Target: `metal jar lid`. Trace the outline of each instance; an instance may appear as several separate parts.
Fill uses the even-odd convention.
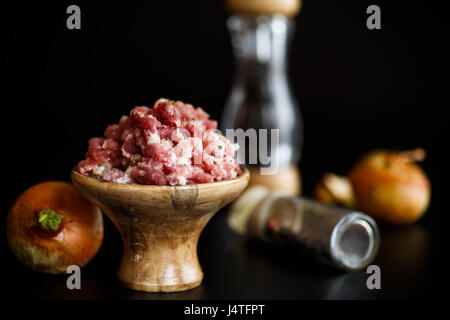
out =
[[[376,224],[374,220],[366,215],[357,212],[353,212],[346,215],[338,222],[333,230],[330,241],[330,250],[331,256],[335,263],[345,269],[350,270],[359,270],[364,268],[372,262],[378,252],[379,242],[379,232]]]

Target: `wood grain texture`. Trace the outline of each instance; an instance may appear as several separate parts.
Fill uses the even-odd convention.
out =
[[[122,284],[132,289],[151,292],[170,292],[186,290],[200,285],[203,275],[197,256],[197,244],[201,232],[214,213],[237,197],[247,185],[249,178],[249,173],[245,168],[241,175],[235,179],[219,182],[181,186],[156,186],[132,184],[121,184],[101,181],[94,178],[83,176],[73,169],[71,174],[72,182],[85,196],[106,213],[120,231],[124,245],[124,251],[122,261],[118,273],[118,277]]]
[[[300,10],[302,6],[302,0],[226,0],[225,4],[229,11],[234,12],[245,14],[256,15],[267,15],[282,14],[291,17],[297,14]]]

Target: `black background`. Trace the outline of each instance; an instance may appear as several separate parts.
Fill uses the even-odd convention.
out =
[[[200,259],[205,272],[205,281],[201,288],[177,295],[151,295],[132,292],[119,287],[113,278],[122,250],[119,235],[107,218],[105,240],[101,251],[86,269],[89,276],[82,294],[64,290],[64,280],[31,272],[19,265],[10,254],[2,232],[2,266],[11,275],[6,282],[12,297],[47,298],[212,298],[222,299],[245,298],[341,298],[426,297],[437,292],[437,284],[431,279],[441,265],[436,254],[442,214],[440,204],[441,187],[438,142],[443,131],[441,91],[441,55],[436,43],[442,39],[440,9],[427,4],[408,1],[336,1],[306,0],[296,20],[296,28],[289,56],[289,76],[303,116],[305,128],[303,154],[300,164],[305,194],[310,194],[314,184],[326,170],[345,175],[359,155],[374,148],[406,149],[421,146],[427,150],[427,160],[423,165],[433,184],[433,199],[429,212],[416,226],[400,229],[383,228],[384,248],[376,262],[386,265],[386,285],[382,292],[372,293],[362,289],[366,277],[364,273],[342,275],[323,267],[290,258],[260,244],[245,243],[225,227],[224,212],[220,212],[204,232],[199,244]],[[179,99],[202,107],[218,120],[230,89],[234,69],[230,38],[226,28],[227,13],[221,1],[149,1],[143,2],[117,1],[80,1],[51,3],[39,1],[1,5],[2,50],[1,73],[3,80],[1,91],[2,175],[4,185],[2,207],[2,229],[8,209],[19,194],[33,184],[47,180],[69,180],[70,169],[83,157],[90,137],[102,135],[104,129],[136,105],[151,105],[159,97]],[[366,29],[366,7],[378,3],[382,12],[382,30]],[[77,3],[81,8],[81,30],[67,30],[66,25],[66,7]],[[407,271],[416,261],[419,265],[417,272]],[[416,251],[421,251],[418,257],[409,256]]]

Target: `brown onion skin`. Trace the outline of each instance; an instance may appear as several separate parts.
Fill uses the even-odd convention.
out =
[[[29,267],[37,271],[53,274],[66,273],[67,266],[72,265],[84,266],[93,258],[100,248],[103,238],[103,220],[101,211],[81,195],[75,187],[65,182],[49,181],[32,186],[19,196],[11,208],[7,218],[6,232],[8,243],[13,254],[17,259]],[[62,216],[63,220],[59,230],[53,232],[41,228],[38,221],[39,212],[48,209],[52,209]]]
[[[353,168],[350,172],[349,176],[355,195],[359,209],[370,215],[378,221],[395,225],[406,225],[411,224],[418,220],[425,213],[430,201],[431,193],[431,188],[430,183],[425,173],[421,168],[405,155],[399,152],[384,150],[376,150],[364,156]]]

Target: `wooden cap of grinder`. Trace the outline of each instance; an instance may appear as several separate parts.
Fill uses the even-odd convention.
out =
[[[295,15],[300,11],[302,0],[226,0],[225,3],[228,10],[232,12],[256,15],[265,15],[282,14],[291,17]]]

